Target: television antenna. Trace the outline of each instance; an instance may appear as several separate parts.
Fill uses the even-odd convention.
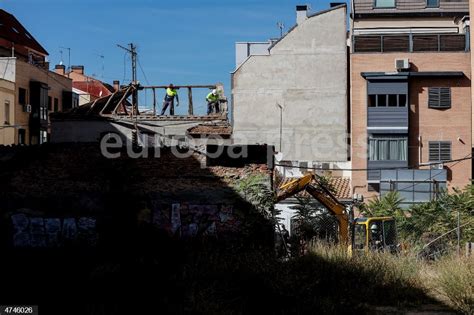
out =
[[[277,22],[277,26],[280,30],[280,38],[284,37],[283,36],[283,30],[285,26],[283,23],[284,22]]]

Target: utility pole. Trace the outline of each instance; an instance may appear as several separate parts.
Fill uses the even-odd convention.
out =
[[[123,49],[130,53],[132,58],[132,83],[133,87],[132,94],[132,120],[135,115],[134,124],[134,129],[132,132],[132,144],[135,148],[138,144],[138,126],[137,122],[138,110],[138,98],[137,65],[137,56],[136,47],[133,43],[129,43],[129,48],[121,46],[122,45],[117,44],[118,47]]]
[[[134,115],[137,115],[138,111],[138,91],[136,87],[137,83],[137,56],[136,47],[133,43],[129,43],[129,48],[121,46],[122,45],[117,44],[118,47],[123,49],[127,51],[131,54],[132,60],[132,83],[135,87],[132,94],[132,104],[133,108],[132,111]]]

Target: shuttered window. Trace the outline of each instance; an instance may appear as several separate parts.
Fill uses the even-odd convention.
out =
[[[413,51],[417,52],[422,51],[438,51],[438,35],[413,35]]]
[[[451,89],[448,87],[431,87],[427,90],[429,91],[428,100],[428,107],[431,108],[440,109],[451,108]]]
[[[357,52],[381,52],[382,46],[382,40],[380,36],[355,36],[354,39],[354,51]]]
[[[466,44],[466,42],[465,35],[440,35],[440,51],[461,51],[465,50]]]
[[[429,144],[429,160],[430,162],[441,161],[446,161],[451,160],[451,142],[449,141],[430,141]]]
[[[403,35],[399,36],[383,36],[383,52],[408,52],[410,48],[410,43],[409,36],[407,35]]]

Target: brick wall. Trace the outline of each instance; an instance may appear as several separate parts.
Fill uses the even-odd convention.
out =
[[[352,128],[352,158],[353,168],[367,168],[367,81],[361,76],[361,72],[394,72],[394,59],[408,58],[412,64],[412,71],[461,71],[465,74],[465,78],[455,79],[428,79],[412,78],[409,83],[410,95],[409,165],[416,164],[418,160],[417,138],[421,134],[423,142],[422,162],[427,162],[428,140],[452,140],[452,159],[465,158],[471,151],[472,144],[471,135],[471,120],[472,114],[470,84],[471,73],[470,60],[470,53],[403,53],[365,54],[351,54],[351,93],[352,105],[351,110]],[[427,108],[427,86],[445,86],[451,86],[452,98],[452,109],[441,111]],[[452,179],[448,184],[448,188],[461,187],[469,183],[471,174],[471,161],[463,161],[452,167]],[[368,197],[375,195],[367,191],[367,172],[353,172],[352,183],[358,193],[363,193]],[[460,136],[464,143],[458,140]]]
[[[42,146],[20,147],[0,147],[0,212],[3,224],[11,232],[3,237],[6,243],[27,246],[36,244],[60,246],[70,241],[79,241],[84,234],[82,223],[87,222],[88,243],[97,236],[99,246],[104,232],[109,234],[105,239],[112,239],[111,233],[121,239],[120,234],[127,235],[127,230],[133,230],[137,225],[147,224],[164,231],[171,236],[189,238],[205,236],[222,239],[239,239],[244,231],[258,234],[267,223],[235,189],[240,179],[248,176],[261,175],[270,185],[271,173],[265,164],[251,164],[240,167],[203,167],[202,155],[195,153],[189,157],[178,159],[168,150],[162,150],[160,158],[153,157],[134,159],[127,157],[124,151],[118,159],[107,159],[101,155],[98,144],[48,144]],[[65,221],[70,225],[75,222],[72,234],[62,228]],[[50,243],[52,237],[58,241]],[[254,241],[261,241],[264,237]]]

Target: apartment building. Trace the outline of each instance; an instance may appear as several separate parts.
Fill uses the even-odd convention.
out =
[[[56,73],[67,77],[73,80],[73,89],[77,90],[76,94],[80,95],[79,96],[79,106],[86,104],[95,100],[99,98],[111,95],[114,92],[120,90],[120,81],[113,81],[113,86],[97,79],[91,76],[85,75],[85,67],[82,65],[75,65],[71,66],[71,69],[67,69],[63,64],[55,66],[55,71]]]
[[[351,19],[351,53],[350,57],[352,160],[354,171],[352,177],[353,191],[369,197],[397,190],[407,205],[432,199],[443,188],[463,187],[471,181],[471,160],[451,161],[470,157],[472,146],[471,67],[470,49],[469,8],[468,0],[449,1],[445,0],[353,0]]]
[[[347,67],[348,58],[346,41],[347,33],[347,6],[339,3],[325,10],[311,13],[306,5],[296,5],[296,25],[280,38],[261,42],[236,42],[236,68],[232,74],[232,97],[233,141],[238,144],[247,144],[264,143],[274,145],[279,154],[280,164],[288,165],[282,171],[285,177],[299,176],[306,171],[305,167],[327,169],[350,169],[349,153],[347,140],[348,126]],[[342,170],[337,172],[339,176],[344,175],[350,176],[350,171],[345,175]]]
[[[47,60],[48,53],[23,26],[15,17],[4,10],[0,10],[0,72],[3,76],[0,80],[0,145],[23,144],[40,144],[48,141],[50,132],[49,119],[49,112],[60,111],[64,108],[74,107],[76,103],[72,88],[73,81],[48,70],[49,64]]]

